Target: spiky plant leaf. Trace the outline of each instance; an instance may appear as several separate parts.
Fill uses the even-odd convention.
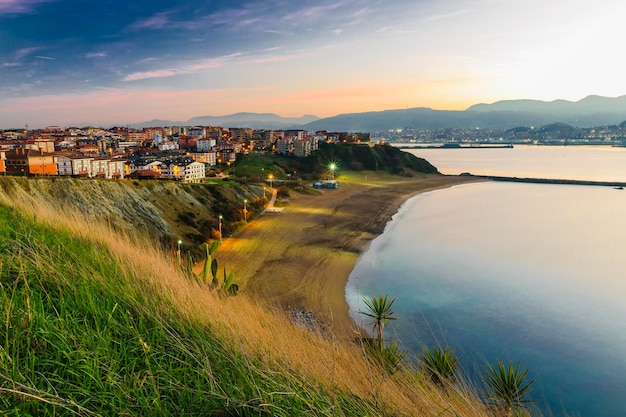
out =
[[[483,379],[490,391],[487,395],[487,402],[493,406],[503,409],[507,416],[519,409],[523,409],[527,403],[531,403],[536,401],[526,398],[531,391],[531,387],[535,380],[524,382],[528,374],[528,369],[520,370],[520,362],[514,367],[512,361],[506,366],[502,361],[498,360],[496,366],[487,365],[486,374]]]
[[[458,365],[458,359],[452,350],[447,346],[444,350],[436,346],[430,349],[425,346],[420,356],[424,371],[435,384],[442,385],[448,381],[452,381],[456,373]]]
[[[205,259],[202,271],[198,277],[200,281],[200,282],[209,283],[210,274],[211,256],[210,250],[208,244],[205,244]]]
[[[213,242],[210,248],[210,250],[209,252],[211,255],[215,253],[218,248],[220,244],[220,242],[216,240],[216,241]]]

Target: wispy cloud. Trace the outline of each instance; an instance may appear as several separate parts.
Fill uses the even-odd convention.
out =
[[[125,77],[124,77],[122,81],[136,81],[145,79],[158,78],[169,77],[177,74],[178,72],[174,70],[167,70],[160,70],[141,72],[137,72],[129,74]]]
[[[47,2],[51,2],[53,0],[0,0],[0,15],[17,14],[26,14],[33,13],[35,9],[38,4]]]
[[[159,69],[155,69],[147,71],[142,71],[131,73],[123,77],[122,81],[127,82],[158,78],[172,77],[172,76],[189,74],[200,71],[218,68],[222,66],[225,60],[239,56],[239,54],[234,54],[229,56],[216,59],[212,59],[192,62],[175,68]]]
[[[160,29],[166,26],[170,23],[170,17],[169,19],[170,12],[162,12],[154,15],[148,18],[140,19],[135,22],[128,27],[133,30],[150,29]]]
[[[38,51],[45,49],[39,46],[38,46],[23,48],[13,51],[13,60],[9,62],[6,62],[1,65],[4,67],[16,67],[22,65],[25,58],[29,56]],[[35,58],[42,59],[53,59],[55,58],[40,56],[35,56]]]
[[[27,56],[44,48],[37,46],[36,47],[32,47],[24,48],[19,49],[14,52],[14,58],[16,61],[20,61]]]
[[[34,57],[40,59],[45,60],[56,60],[56,58],[47,56],[41,56],[39,55]]]
[[[93,58],[102,58],[107,57],[107,53],[105,52],[93,52],[85,54],[85,57],[90,59]]]
[[[430,22],[444,20],[460,16],[465,15],[471,12],[471,10],[467,9],[465,10],[460,10],[448,13],[438,14],[433,15],[429,16],[422,20]]]
[[[301,56],[295,55],[283,55],[285,56],[277,55],[273,55],[275,56],[264,57],[253,60],[254,63],[264,63],[281,62],[290,61],[298,58]]]

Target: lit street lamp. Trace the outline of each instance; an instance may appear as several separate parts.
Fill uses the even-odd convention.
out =
[[[222,241],[222,222],[223,216],[221,215],[219,215],[219,238],[220,244]]]
[[[270,183],[270,187],[271,191],[273,189],[272,185],[273,181],[273,174],[270,173],[268,177]]]
[[[337,168],[337,167],[336,163],[332,162],[331,162],[328,167],[332,177],[334,179],[335,172]]]
[[[247,199],[244,199],[244,211],[243,209],[244,215],[244,222],[247,223]]]
[[[182,240],[179,239],[177,243],[178,243],[177,258],[179,264],[181,264],[181,248]]]

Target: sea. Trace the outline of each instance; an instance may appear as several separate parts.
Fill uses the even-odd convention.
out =
[[[449,346],[459,356],[462,376],[480,387],[485,366],[502,360],[529,370],[527,380],[535,380],[529,398],[537,401],[531,405],[544,416],[626,417],[626,191],[616,187],[517,183],[487,181],[456,186],[417,195],[406,202],[358,261],[349,279],[346,294],[354,320],[367,328],[368,319],[358,312],[364,310],[363,297],[385,293],[395,298],[394,309],[396,320],[388,322],[385,332],[387,340],[397,340],[414,358],[425,346]],[[626,148],[570,146],[516,146],[511,149],[412,149],[406,151],[428,160],[444,174],[469,174],[598,181],[626,181]]]

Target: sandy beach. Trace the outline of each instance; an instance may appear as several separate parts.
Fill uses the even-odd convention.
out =
[[[233,237],[226,238],[215,255],[221,268],[226,267],[229,272],[234,272],[241,291],[287,310],[311,313],[336,337],[353,338],[359,330],[349,314],[349,307],[345,297],[345,287],[350,274],[359,257],[367,248],[370,241],[383,232],[385,226],[405,200],[419,193],[474,181],[471,177],[432,175],[425,174],[408,178],[370,172],[345,174],[338,178],[340,189],[324,189],[317,195],[305,195],[292,192],[282,213],[264,213],[251,221]]]

